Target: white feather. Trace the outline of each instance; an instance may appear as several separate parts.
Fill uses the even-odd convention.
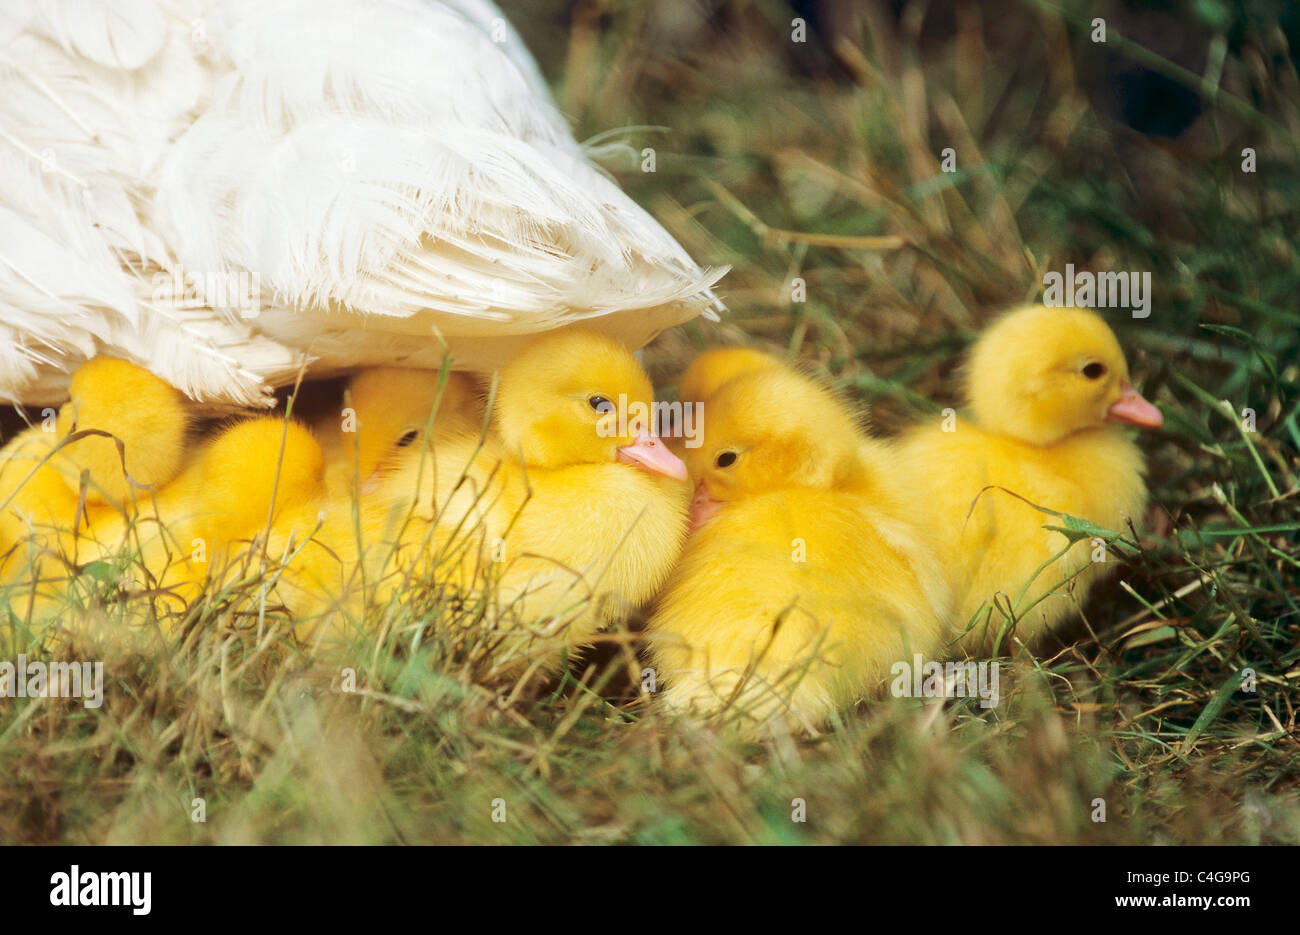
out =
[[[136,69],[148,62],[161,48],[166,29],[163,15],[153,0],[40,0],[40,13],[32,27],[58,42],[66,49],[108,68]]]
[[[486,0],[128,0],[112,3],[85,0],[22,0],[0,16],[0,381],[0,397],[31,404],[59,401],[70,369],[91,353],[117,353],[147,365],[198,400],[245,405],[266,401],[269,388],[294,380],[304,360],[322,375],[380,362],[437,367],[448,344],[458,366],[490,370],[535,333],[581,321],[639,347],[664,328],[719,307],[710,289],[724,271],[702,271],[669,234],[591,163],[553,105],[535,63],[498,9]]]

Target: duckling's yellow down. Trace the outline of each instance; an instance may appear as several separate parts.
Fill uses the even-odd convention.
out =
[[[1116,561],[1100,544],[1084,539],[1034,577],[1036,570],[1068,545],[1066,536],[1043,528],[1062,521],[1037,510],[1029,503],[1077,517],[1119,533],[1142,523],[1147,498],[1141,452],[1119,423],[1158,428],[1161,413],[1132,389],[1125,358],[1111,329],[1091,310],[1032,306],[1011,312],[990,325],[974,346],[964,377],[971,418],[921,426],[905,434],[898,447],[896,469],[930,537],[941,545],[941,561],[955,585],[955,624],[949,637],[962,651],[990,651],[1010,618],[994,604],[1012,612],[1017,636],[1029,644],[1069,616]]]
[[[189,414],[182,395],[165,381],[131,362],[110,358],[95,358],[82,365],[72,377],[69,402],[60,408],[50,432],[43,425],[22,432],[0,454],[0,568],[5,578],[31,574],[41,578],[47,559],[64,566],[61,576],[65,578],[70,564],[95,558],[106,544],[119,544],[124,525],[151,500],[156,490],[178,475],[185,453]],[[112,437],[97,434],[69,437],[90,429]]]
[[[509,669],[530,660],[553,660],[560,647],[585,645],[600,626],[650,598],[665,578],[679,550],[685,526],[685,468],[649,430],[652,386],[633,356],[619,344],[588,332],[564,331],[540,337],[501,372],[490,434],[482,440],[472,433],[437,435],[430,444],[402,448],[373,493],[364,496],[354,518],[352,504],[332,499],[326,524],[300,551],[281,590],[297,616],[359,617],[358,564],[381,600],[412,580],[494,600],[488,617],[503,628],[500,667]],[[304,521],[291,530],[281,524],[281,537],[303,539]]]
[[[704,403],[728,382],[744,374],[782,365],[775,357],[755,349],[737,346],[710,349],[696,356],[679,381],[678,390],[678,399]]]
[[[770,366],[750,368],[705,395],[703,445],[685,455],[697,488],[693,517],[699,522],[657,603],[647,631],[657,675],[667,684],[662,699],[674,709],[713,715],[730,704],[757,725],[782,715],[808,728],[820,725],[837,709],[877,692],[895,662],[938,650],[947,606],[946,589],[929,548],[906,520],[908,510],[888,472],[882,446],[864,437],[840,400],[818,384],[769,358]]]
[[[393,466],[395,457],[404,448],[423,447],[430,427],[436,437],[479,432],[484,420],[483,404],[473,379],[463,372],[448,372],[444,380],[439,371],[375,366],[359,372],[349,380],[339,415],[322,417],[312,425],[327,459],[327,484],[333,496],[373,491]]]
[[[205,579],[229,580],[249,556],[262,558],[250,545],[284,514],[324,495],[322,450],[305,426],[276,417],[257,417],[229,426],[187,450],[188,415],[181,395],[162,380],[126,361],[93,359],[77,371],[72,380],[73,399],[60,410],[57,433],[32,428],[13,441],[0,460],[0,496],[10,501],[0,520],[8,577],[31,576],[42,599],[55,599],[78,565],[121,554],[129,558],[129,577],[146,576],[149,590],[179,612],[197,595]],[[86,436],[59,444],[59,438],[88,429],[106,431],[114,437]],[[165,613],[159,617],[165,625],[173,616]]]

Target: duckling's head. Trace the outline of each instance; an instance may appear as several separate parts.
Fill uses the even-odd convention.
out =
[[[697,488],[691,517],[697,526],[726,502],[784,489],[799,488],[829,490],[843,489],[863,479],[863,437],[853,416],[830,389],[780,364],[733,377],[703,404],[701,446],[686,450],[685,459]]]
[[[57,422],[60,435],[93,428],[109,433],[122,441],[126,471],[137,485],[160,485],[174,478],[181,468],[190,419],[183,395],[164,380],[129,361],[99,356],[81,365],[71,378],[70,401],[60,408]],[[101,436],[87,436],[62,449],[78,472],[89,472],[87,499],[94,502],[109,502],[120,506],[130,501],[131,490],[115,440]]]
[[[683,401],[702,402],[709,399],[725,384],[736,377],[751,372],[782,366],[781,362],[768,353],[745,347],[724,347],[703,352],[694,359],[679,381],[678,398]]]
[[[975,344],[965,374],[968,402],[975,418],[982,428],[1036,445],[1050,445],[1078,431],[1116,422],[1155,428],[1163,424],[1162,413],[1132,388],[1124,355],[1113,332],[1100,316],[1088,309],[1032,306],[1009,312],[991,324]]]
[[[475,390],[471,379],[463,373],[449,373],[439,399],[439,371],[384,367],[374,367],[360,372],[351,379],[345,392],[345,405],[355,413],[355,432],[341,431],[344,450],[351,456],[355,449],[357,474],[365,489],[371,489],[393,465],[396,455],[407,448],[419,448],[426,440],[435,405],[437,425],[442,426],[454,419],[466,419],[475,406]]]
[[[200,488],[202,499],[218,513],[242,518],[245,525],[255,525],[266,520],[266,505],[273,493],[278,508],[286,508],[310,501],[320,493],[325,467],[324,453],[310,429],[298,422],[274,416],[261,416],[239,422],[220,432],[200,455]]]
[[[686,478],[685,466],[653,433],[653,391],[648,377],[628,349],[606,337],[579,330],[566,330],[539,337],[505,367],[501,374],[495,405],[495,423],[500,440],[529,466],[552,468],[579,464],[621,461],[680,481]]]

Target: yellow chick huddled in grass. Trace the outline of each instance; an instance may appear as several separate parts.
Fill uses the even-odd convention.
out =
[[[329,539],[342,547],[342,557],[331,554],[329,560],[345,578],[354,572],[355,558],[346,539],[354,506],[374,494],[404,451],[426,448],[429,439],[478,432],[483,421],[483,405],[473,379],[465,373],[448,372],[444,381],[438,371],[375,366],[359,372],[348,381],[339,415],[318,417],[310,429],[297,422],[265,417],[241,422],[223,432],[200,452],[181,486],[194,518],[186,529],[211,545],[214,559],[229,567],[225,577],[240,570],[250,574],[249,559],[272,570],[307,565],[293,551],[317,535],[316,549]],[[264,543],[265,550],[249,548]]]
[[[124,576],[157,596],[172,612],[158,616],[165,629],[196,598],[207,579],[225,583],[243,571],[255,576],[267,561],[250,570],[246,560],[262,556],[250,547],[280,516],[324,495],[324,458],[308,428],[278,417],[257,417],[228,425],[198,444],[186,445],[190,413],[180,393],[150,372],[125,361],[97,357],[81,367],[72,380],[72,399],[59,410],[56,433],[34,428],[17,437],[0,459],[0,496],[11,500],[0,524],[9,558],[7,577],[32,576],[44,608],[57,609],[75,569],[97,560],[121,558]],[[110,433],[112,438],[94,435],[58,442],[89,428]]]
[[[808,730],[822,725],[835,711],[881,689],[894,663],[939,649],[947,607],[946,590],[930,549],[906,521],[908,510],[886,465],[883,446],[866,438],[845,406],[829,390],[771,358],[747,357],[735,376],[717,386],[696,367],[712,369],[720,358],[706,355],[681,384],[703,395],[703,444],[684,456],[697,487],[692,516],[696,527],[671,578],[657,600],[647,631],[655,671],[667,686],[660,697],[672,709],[707,716],[731,709],[752,730],[778,717]]]
[[[0,568],[5,579],[31,574],[39,578],[51,563],[64,565],[63,577],[82,551],[92,559],[107,540],[117,543],[124,525],[148,503],[156,490],[176,477],[184,460],[191,416],[181,394],[161,378],[128,361],[103,356],[84,363],[71,378],[70,400],[59,409],[51,432],[41,425],[22,432],[0,454]],[[72,437],[91,429],[109,436],[94,434]]]
[[[484,421],[484,405],[472,376],[461,372],[448,372],[444,381],[439,371],[375,366],[359,372],[348,381],[339,417],[324,416],[312,425],[327,458],[327,483],[333,497],[347,493],[355,497],[373,492],[393,466],[396,457],[403,449],[421,446],[430,427],[436,436],[478,433]]]
[[[320,502],[326,491],[324,452],[310,429],[295,420],[272,416],[259,416],[229,425],[197,449],[186,471],[159,496],[159,519],[181,550],[177,573],[185,578],[181,592],[191,599],[205,579],[215,583],[265,575],[265,569],[284,561],[284,556],[263,549],[273,530],[285,516],[296,516]]]
[[[58,413],[59,436],[94,428],[115,437],[86,436],[64,449],[67,459],[88,476],[86,500],[126,509],[140,487],[159,487],[177,476],[184,462],[190,417],[183,395],[160,377],[128,361],[103,356],[86,361],[72,376],[69,400]]]
[[[530,664],[553,664],[562,649],[582,647],[604,625],[650,599],[669,573],[684,536],[688,496],[685,467],[651,431],[652,386],[638,362],[622,345],[592,333],[571,330],[543,335],[502,369],[488,436],[480,439],[478,431],[437,435],[432,444],[403,447],[375,490],[363,498],[355,518],[347,506],[332,502],[327,525],[305,543],[286,573],[281,593],[298,618],[316,617],[336,631],[364,615],[356,567],[361,566],[381,603],[399,592],[433,584],[491,604],[487,618],[500,628],[495,671],[510,674]],[[281,524],[281,540],[302,539],[305,523],[300,519],[293,530]]]
[[[350,410],[338,424],[323,419],[322,432],[331,444],[323,445],[306,425],[277,416],[261,416],[228,423],[190,449],[183,470],[169,482],[151,489],[139,513],[110,515],[99,520],[100,548],[83,549],[83,556],[104,557],[130,549],[129,575],[163,602],[158,618],[165,632],[207,586],[216,590],[232,584],[236,593],[259,595],[261,583],[273,585],[281,569],[297,560],[292,550],[318,531],[337,533],[353,499],[373,491],[398,453],[423,438],[437,403],[437,431],[467,431],[482,419],[475,389],[468,377],[454,373],[440,394],[437,372],[374,367],[352,378],[346,400]],[[117,386],[99,386],[89,400],[118,397]],[[293,539],[282,535],[287,527],[295,533]],[[125,398],[124,410],[135,404]],[[328,524],[333,507],[334,527]]]
[[[324,459],[319,445],[305,425],[281,417],[261,416],[229,424],[193,447],[179,476],[141,498],[138,511],[106,513],[97,519],[94,541],[87,541],[81,551],[83,558],[124,558],[123,573],[132,586],[149,592],[159,601],[157,619],[166,634],[206,587],[259,579],[276,560],[261,549],[267,532],[282,515],[324,495]]]
[[[739,376],[756,371],[782,366],[781,361],[761,350],[740,346],[709,349],[697,355],[679,381],[678,392],[679,400],[705,403],[724,385]]]
[[[1070,615],[1115,562],[1093,563],[1096,544],[1085,538],[1035,576],[1036,570],[1067,546],[1068,538],[1043,526],[1063,524],[1059,518],[1038,511],[1028,503],[1077,517],[1118,533],[1142,521],[1147,499],[1142,452],[1123,430],[1124,425],[1154,428],[1164,424],[1161,413],[1133,389],[1122,348],[1103,319],[1088,309],[1031,306],[1009,312],[989,326],[975,344],[963,377],[972,421],[957,420],[954,432],[939,425],[919,426],[902,437],[896,464],[930,536],[941,545],[941,560],[955,584],[955,627],[949,637],[961,651],[991,652],[1011,620],[995,607],[1017,605],[1016,638],[1030,644]]]

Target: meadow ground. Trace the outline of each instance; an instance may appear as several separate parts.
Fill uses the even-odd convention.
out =
[[[979,326],[1002,308],[1039,297],[1045,272],[1066,267],[1151,272],[1150,317],[1109,311],[1140,389],[1166,413],[1165,428],[1145,435],[1153,503],[1141,549],[1114,548],[1124,566],[1054,653],[1003,659],[1000,705],[889,700],[846,710],[824,735],[757,744],[663,717],[640,690],[635,635],[619,633],[544,689],[477,685],[463,652],[438,637],[437,603],[391,607],[353,659],[357,691],[341,692],[341,673],[286,645],[273,609],[259,620],[231,610],[256,579],[204,595],[172,638],[105,656],[105,702],[0,699],[0,841],[7,843],[1300,843],[1300,425],[1300,255],[1300,21],[1285,3],[1205,0],[1162,26],[1158,4],[1006,3],[820,5],[804,42],[793,41],[790,7],[773,1],[720,3],[708,17],[691,5],[613,1],[508,7],[582,139],[604,132],[609,169],[703,263],[733,267],[720,290],[731,311],[721,324],[696,322],[660,337],[646,359],[666,395],[695,350],[740,339],[798,356],[832,378],[885,434],[954,402],[954,365]],[[79,575],[80,616],[113,624],[142,602],[101,565]],[[42,637],[17,596],[0,593],[7,656]],[[1091,41],[1096,15],[1108,18],[1106,43]],[[791,820],[801,798],[807,821]]]

